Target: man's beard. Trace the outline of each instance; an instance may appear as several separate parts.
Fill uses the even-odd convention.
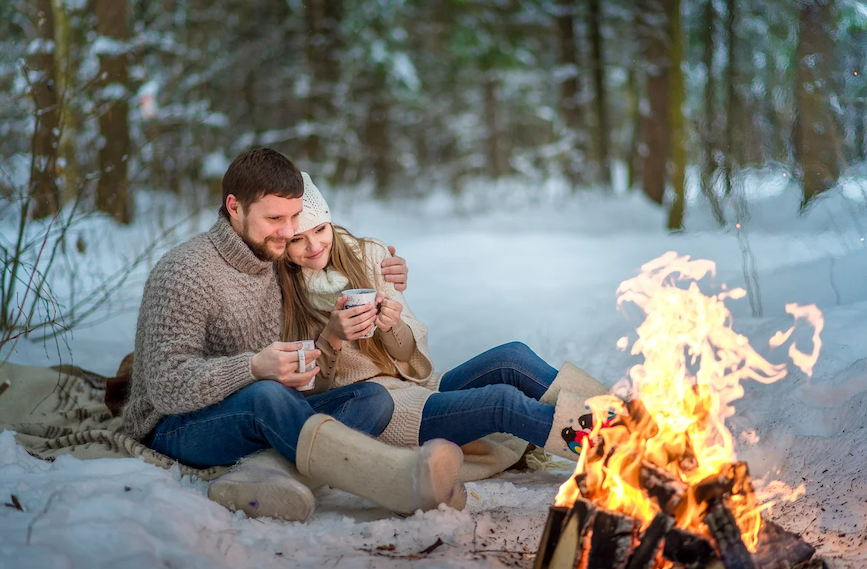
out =
[[[284,244],[284,249],[279,253],[275,253],[268,249],[267,245],[268,241],[274,241],[274,239],[269,237],[260,243],[255,242],[250,238],[246,222],[242,228],[241,238],[259,260],[267,262],[277,262],[285,253],[285,241]]]

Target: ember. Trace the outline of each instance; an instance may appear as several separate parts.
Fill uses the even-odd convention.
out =
[[[785,364],[772,364],[753,350],[746,338],[731,329],[732,316],[723,301],[745,297],[743,289],[725,290],[714,296],[702,295],[696,282],[716,271],[713,262],[680,257],[671,252],[643,266],[639,275],[618,287],[618,307],[631,301],[646,314],[630,353],[644,356],[644,362],[630,369],[629,378],[614,388],[617,395],[600,396],[586,401],[594,416],[591,444],[583,446],[573,477],[561,486],[536,558],[536,568],[585,568],[650,569],[671,567],[786,568],[822,561],[811,559],[815,550],[795,535],[761,519],[760,513],[773,505],[772,497],[795,494],[778,480],[765,485],[764,494],[755,492],[746,464],[737,460],[732,436],[724,422],[734,414],[733,402],[743,396],[742,379],[752,379],[766,384],[781,380],[787,372]],[[795,364],[810,376],[821,346],[822,314],[815,306],[787,305],[787,312],[813,326],[813,351],[805,355],[792,342],[788,353]],[[769,342],[775,348],[789,339],[795,327],[777,334]],[[617,345],[625,349],[629,342],[622,338]]]

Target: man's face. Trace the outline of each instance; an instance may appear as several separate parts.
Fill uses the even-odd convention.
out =
[[[294,236],[302,209],[302,198],[285,198],[273,195],[267,195],[251,204],[246,208],[241,207],[233,195],[229,195],[226,203],[233,227],[258,258],[264,261],[277,261],[284,255],[288,241]]]

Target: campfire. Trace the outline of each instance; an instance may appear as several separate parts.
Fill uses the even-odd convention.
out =
[[[743,396],[742,379],[771,383],[781,380],[787,373],[786,364],[772,364],[754,351],[745,337],[732,330],[732,316],[723,301],[745,297],[744,289],[725,289],[713,296],[703,295],[696,283],[716,270],[711,260],[691,260],[671,252],[643,266],[639,275],[618,287],[618,307],[626,310],[631,302],[645,313],[630,353],[643,356],[644,362],[631,368],[628,379],[615,386],[614,395],[597,397],[586,402],[594,417],[593,427],[584,440],[574,475],[562,485],[549,515],[535,563],[536,569],[653,569],[672,568],[779,569],[824,567],[824,561],[813,558],[815,548],[762,516],[779,499],[791,500],[803,493],[803,486],[793,490],[780,481],[751,481],[747,464],[736,459],[733,436],[724,423],[734,412],[733,402]],[[789,305],[785,309],[797,320],[803,320],[813,328],[811,352],[805,354],[792,342],[788,353],[791,361],[810,377],[821,347],[822,313],[814,306]],[[794,327],[775,334],[768,343],[777,348],[791,338]],[[622,337],[617,346],[626,350],[630,339]],[[744,433],[745,439],[757,440],[754,433]]]

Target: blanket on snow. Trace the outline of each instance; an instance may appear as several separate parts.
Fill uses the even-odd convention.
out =
[[[115,398],[106,396],[107,378],[74,366],[58,366],[51,368],[24,366],[6,362],[0,365],[0,386],[8,382],[8,387],[4,390],[0,387],[0,430],[14,431],[16,440],[32,455],[49,461],[66,454],[82,459],[138,457],[149,463],[165,468],[178,464],[182,474],[195,476],[210,481],[226,472],[227,468],[222,466],[200,469],[182,464],[119,432],[122,418],[114,415],[120,410],[114,407]],[[460,479],[465,482],[489,478],[520,462],[528,443],[509,435],[497,433],[462,446],[465,457]]]

